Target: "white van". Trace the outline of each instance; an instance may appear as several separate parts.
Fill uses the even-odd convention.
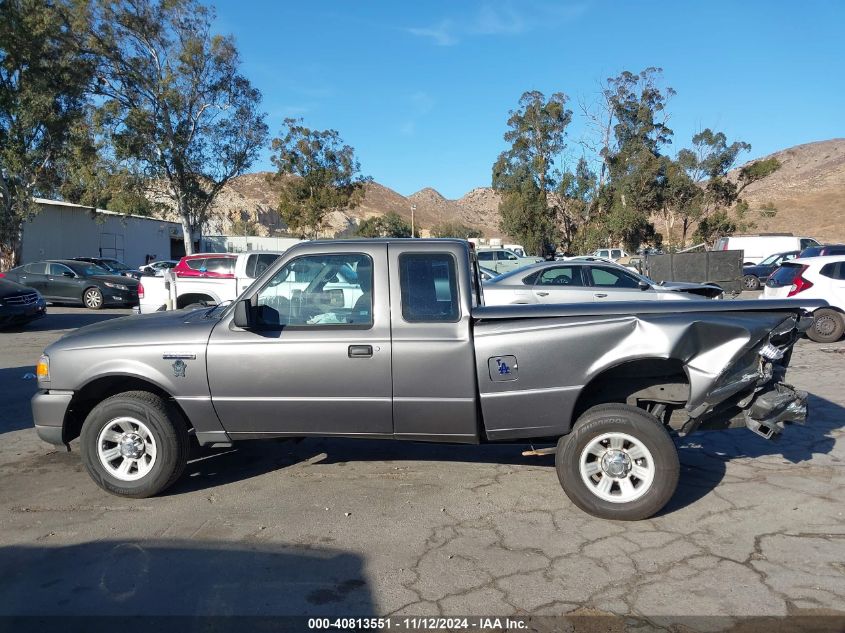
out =
[[[772,254],[796,251],[801,251],[805,248],[813,246],[819,246],[819,242],[812,238],[804,237],[798,237],[786,233],[782,234],[740,235],[719,238],[715,243],[714,250],[744,250],[743,265],[757,265],[764,259]]]

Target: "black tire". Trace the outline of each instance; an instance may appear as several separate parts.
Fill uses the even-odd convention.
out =
[[[104,298],[101,290],[96,287],[90,287],[85,289],[82,296],[83,303],[87,309],[98,310],[102,308],[104,303]]]
[[[617,520],[639,520],[649,518],[662,509],[673,495],[677,487],[680,467],[676,448],[668,432],[658,419],[641,409],[623,404],[604,404],[593,407],[580,416],[570,434],[561,438],[558,444],[556,455],[556,468],[559,480],[566,494],[573,503],[586,512],[599,518]],[[634,438],[644,446],[650,454],[653,477],[650,484],[637,491],[640,496],[628,502],[619,502],[602,499],[582,478],[580,459],[584,450],[602,435],[620,433]],[[629,463],[648,465],[646,458]],[[599,481],[607,475],[601,473],[594,476]]]
[[[187,427],[182,417],[173,405],[157,395],[143,391],[131,391],[115,395],[98,404],[88,415],[81,430],[80,445],[83,462],[90,476],[101,488],[115,495],[133,498],[145,498],[158,494],[173,484],[181,475],[187,463],[190,445]],[[100,459],[98,442],[101,432],[115,420],[123,417],[132,418],[142,422],[148,429],[153,438],[156,449],[155,461],[146,475],[134,481],[123,480],[110,473]]]
[[[759,278],[754,275],[749,275],[743,276],[743,286],[744,290],[749,291],[755,291],[760,289],[761,285]]]
[[[828,308],[822,308],[813,313],[814,320],[812,325],[807,331],[807,336],[812,340],[819,343],[834,343],[841,339],[845,331],[845,316],[836,310]]]

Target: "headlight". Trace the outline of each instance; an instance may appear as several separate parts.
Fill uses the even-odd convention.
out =
[[[46,354],[42,354],[40,358],[38,363],[36,367],[36,376],[39,382],[50,382],[49,358]]]
[[[127,285],[108,282],[104,282],[104,284],[108,287],[124,291],[125,291],[129,290],[128,289]]]

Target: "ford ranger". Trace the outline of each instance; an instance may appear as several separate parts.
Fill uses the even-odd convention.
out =
[[[187,464],[189,445],[228,446],[240,439],[322,436],[470,443],[556,443],[556,471],[564,491],[577,506],[597,516],[613,519],[643,519],[659,511],[675,492],[680,467],[673,437],[706,428],[741,424],[770,439],[788,423],[805,421],[807,396],[782,382],[794,342],[811,323],[801,306],[791,300],[585,303],[564,305],[485,306],[475,252],[466,240],[408,240],[309,241],[292,247],[231,304],[120,318],[77,329],[46,348],[37,368],[39,390],[32,400],[35,427],[42,440],[65,446],[79,436],[82,461],[95,482],[110,493],[130,497],[149,497],[174,484]]]

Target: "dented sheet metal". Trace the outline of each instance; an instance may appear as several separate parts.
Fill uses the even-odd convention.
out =
[[[549,306],[479,308],[472,313],[477,322],[474,333],[481,405],[487,436],[492,439],[533,436],[553,436],[568,432],[579,407],[579,398],[599,376],[612,369],[639,361],[665,361],[666,368],[677,367],[685,375],[689,388],[685,409],[693,421],[714,413],[723,403],[736,401],[749,408],[762,387],[782,379],[792,346],[805,325],[803,308],[794,301],[765,302],[755,301],[707,301],[668,306],[638,304]],[[507,381],[490,380],[488,359],[515,355],[519,368],[519,379]],[[781,356],[777,359],[764,358],[759,352],[765,345],[767,353]],[[800,417],[800,406],[795,406],[792,417]]]

